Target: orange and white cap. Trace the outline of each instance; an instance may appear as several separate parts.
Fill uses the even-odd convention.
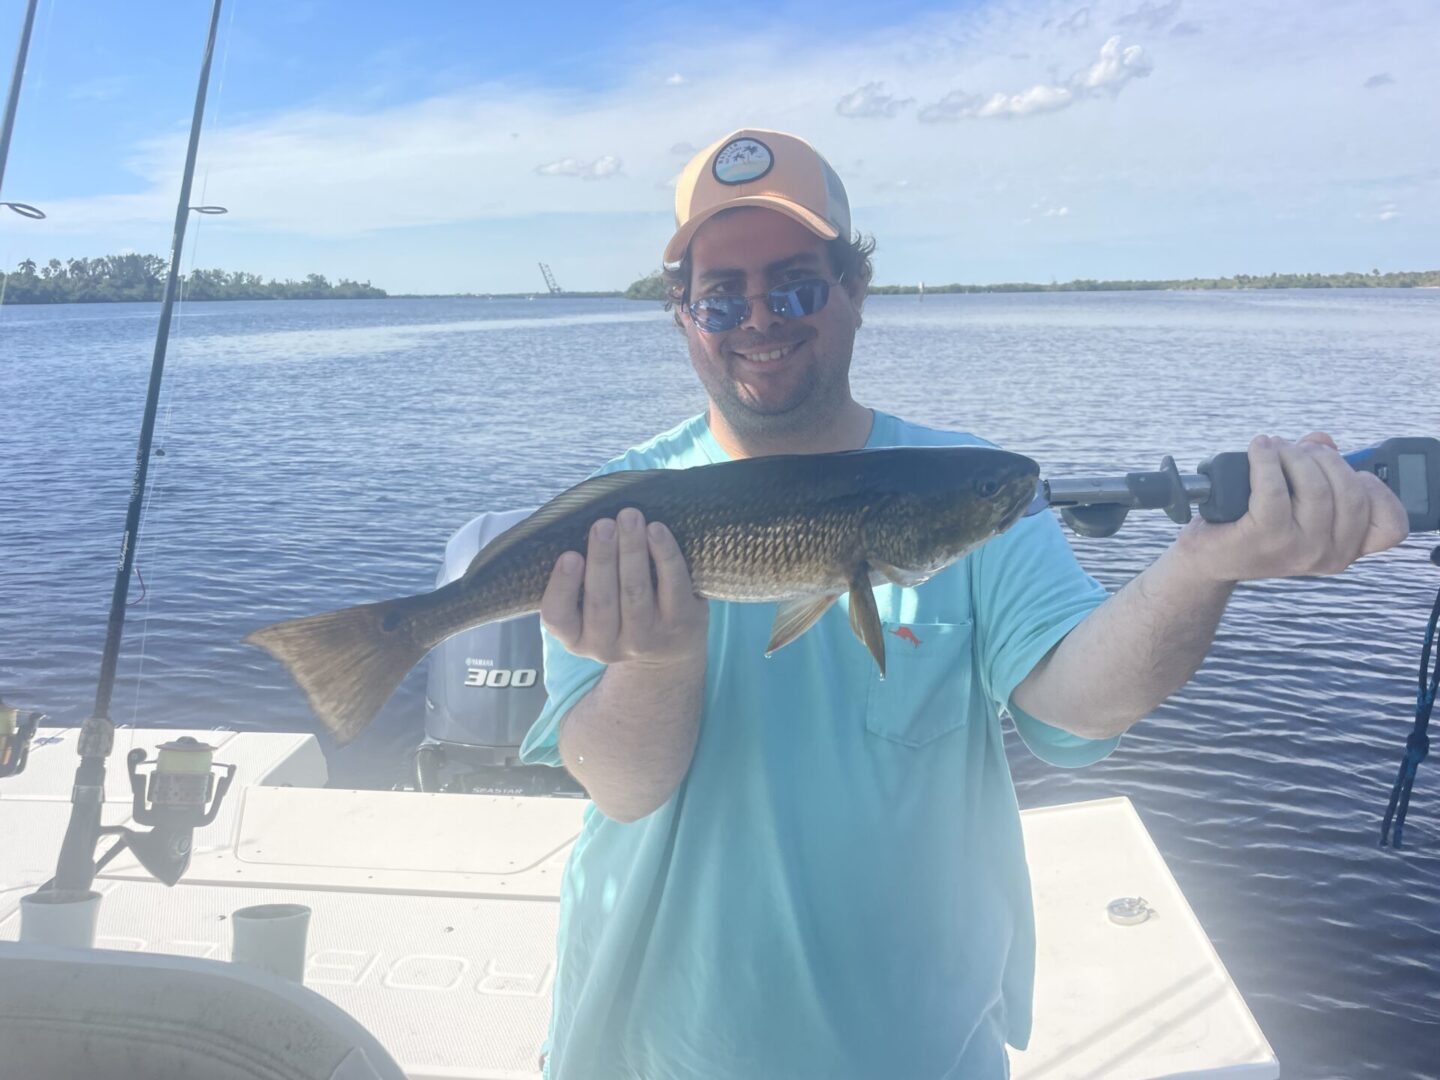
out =
[[[744,206],[764,207],[786,214],[826,240],[850,236],[850,210],[844,187],[832,167],[807,141],[789,134],[761,129],[742,129],[723,137],[693,157],[676,182],[676,231],[665,248],[664,259],[669,265],[681,261],[693,235],[702,224],[721,211]]]

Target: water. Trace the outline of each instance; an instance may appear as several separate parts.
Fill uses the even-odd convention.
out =
[[[131,614],[112,713],[118,723],[310,730],[304,700],[269,658],[238,640],[271,620],[429,588],[448,535],[481,509],[533,505],[583,477],[600,461],[699,410],[704,401],[673,323],[654,306],[614,301],[435,301],[190,304],[176,321],[138,563],[147,588]],[[1434,535],[1364,561],[1337,578],[1257,583],[1236,592],[1208,661],[1186,688],[1128,735],[1111,759],[1083,771],[1052,770],[1012,745],[1016,784],[1027,807],[1124,794],[1132,799],[1291,1077],[1440,1077],[1440,761],[1421,766],[1402,853],[1377,848],[1378,827],[1413,712],[1419,640],[1440,576],[1425,559]],[[1035,457],[1051,477],[1155,468],[1167,452],[1187,471],[1216,450],[1243,448],[1253,434],[1328,430],[1347,450],[1396,434],[1440,434],[1440,291],[1358,291],[877,297],[868,301],[852,378],[859,400],[917,421],[972,431]],[[91,707],[158,310],[154,304],[8,308],[0,312],[0,530],[0,695],[78,724]],[[420,727],[424,669],[416,669],[365,738],[329,757],[335,784],[388,786]],[[1082,564],[1115,591],[1163,551],[1178,527],[1149,512],[1106,541],[1072,538]]]

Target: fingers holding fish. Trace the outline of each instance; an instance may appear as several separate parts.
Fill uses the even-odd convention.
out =
[[[688,566],[678,543],[668,527],[661,523],[651,523],[647,529],[650,556],[655,566],[656,607],[659,618],[672,644],[682,653],[704,654],[707,648],[708,632],[708,601],[696,595]]]
[[[617,514],[619,603],[620,624],[625,638],[636,644],[643,643],[657,620],[656,601],[652,584],[652,569],[644,517],[637,508],[624,508]]]
[[[581,638],[581,653],[608,662],[610,657],[605,655],[619,636],[620,626],[618,552],[615,520],[603,517],[594,523],[590,529],[585,563],[584,590],[581,606],[582,629]]]
[[[573,652],[578,643],[583,629],[580,604],[581,587],[583,580],[584,558],[576,552],[567,551],[558,558],[542,597],[539,609],[541,620],[547,630],[568,649]]]
[[[675,660],[703,658],[707,640],[708,608],[704,599],[695,596],[685,559],[672,533],[661,524],[647,525],[640,511],[627,507],[614,518],[597,521],[589,532],[585,558],[568,551],[557,560],[539,605],[543,625],[571,652],[607,663],[638,661],[668,663]]]

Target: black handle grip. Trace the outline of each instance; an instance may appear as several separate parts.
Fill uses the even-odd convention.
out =
[[[1247,452],[1222,452],[1201,464],[1196,471],[1209,478],[1211,486],[1209,497],[1197,505],[1203,520],[1218,523],[1231,522],[1241,519],[1248,510],[1250,491],[1249,460]]]
[[[1440,530],[1440,441],[1432,437],[1394,437],[1374,446],[1344,454],[1344,458],[1354,469],[1374,474],[1395,493],[1407,511],[1411,532]],[[1205,520],[1216,523],[1238,521],[1248,510],[1250,491],[1248,454],[1244,452],[1219,453],[1198,467],[1198,472],[1210,479],[1210,495],[1197,507]]]

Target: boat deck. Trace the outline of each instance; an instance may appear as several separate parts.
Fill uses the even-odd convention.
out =
[[[586,804],[576,799],[327,789],[324,758],[312,735],[199,731],[187,733],[219,746],[215,760],[238,765],[237,778],[215,823],[197,832],[191,867],[174,890],[152,881],[127,851],[107,867],[94,886],[103,893],[96,946],[229,959],[229,913],[253,903],[296,902],[312,907],[305,982],[362,1021],[414,1080],[519,1080],[538,1076],[537,1053],[548,1023],[560,878]],[[1022,819],[1033,879],[1039,944],[1034,1033],[1029,1050],[1011,1055],[1015,1080],[1138,1080],[1166,1077],[1266,1080],[1280,1075],[1276,1058],[1128,799],[1114,798],[1024,812]],[[68,817],[75,763],[75,728],[40,731],[25,774],[0,782],[0,940],[19,937],[19,900],[51,876]],[[129,821],[130,794],[123,761],[133,745],[148,750],[186,731],[121,728],[107,777],[106,824]],[[1136,925],[1116,924],[1106,906],[1125,897],[1143,897],[1154,914]]]

